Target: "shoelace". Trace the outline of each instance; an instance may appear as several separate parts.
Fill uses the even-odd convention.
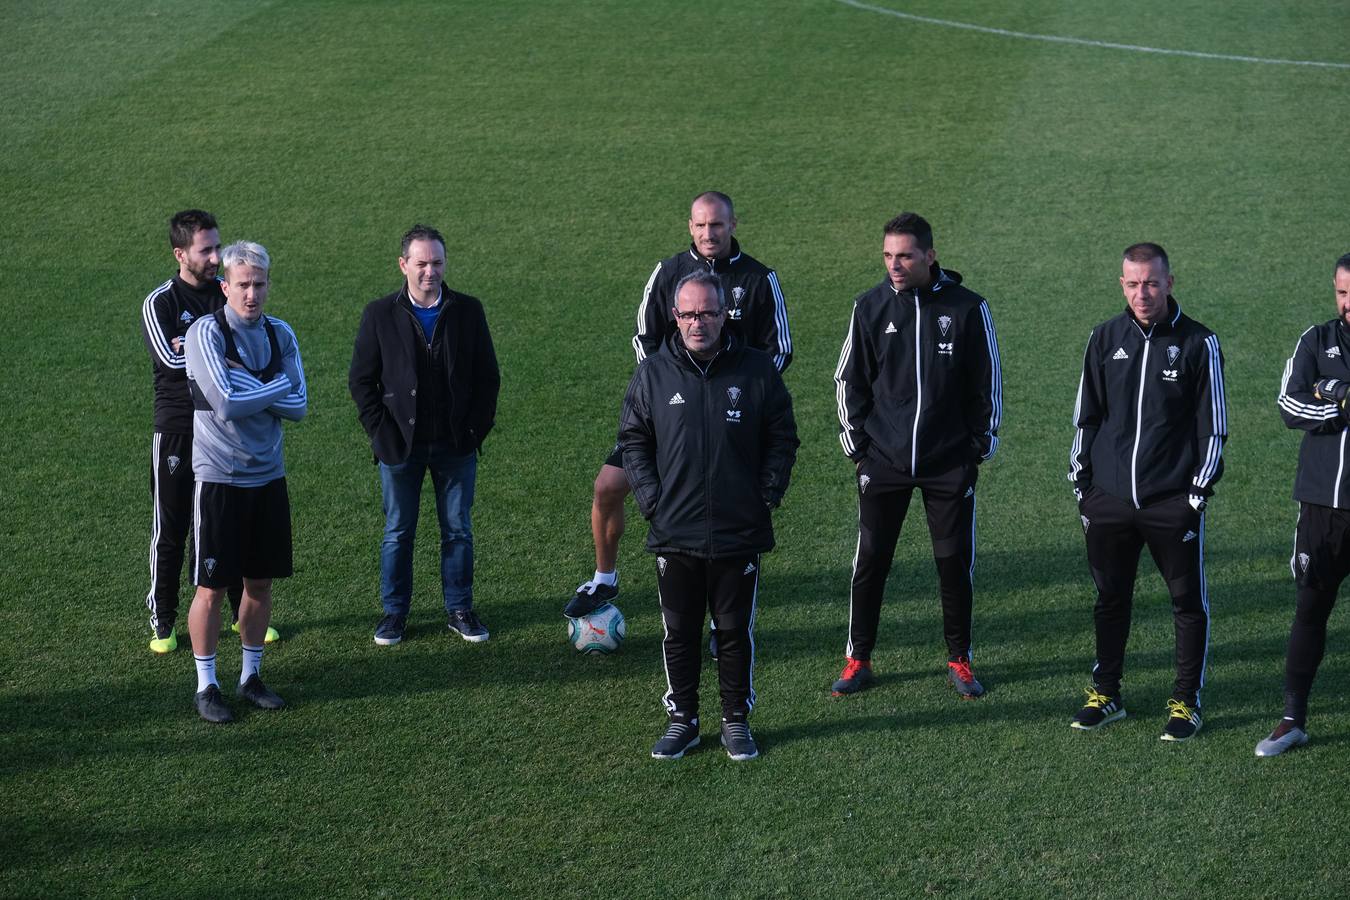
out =
[[[752,738],[747,724],[743,722],[726,722],[723,726],[729,741],[748,741]]]
[[[968,661],[956,661],[948,663],[949,667],[955,670],[958,678],[964,682],[969,682],[975,680],[970,665]]]
[[[691,723],[672,721],[663,737],[666,739],[682,739],[688,731],[692,730],[693,727]]]
[[[1109,705],[1112,701],[1110,697],[1099,692],[1089,687],[1086,691],[1088,698],[1086,704],[1087,708],[1102,709]]]
[[[1167,706],[1170,714],[1170,718],[1183,719],[1188,721],[1193,719],[1193,713],[1187,705],[1174,699],[1169,699]]]
[[[846,664],[845,668],[841,676],[842,680],[847,680],[856,676],[865,666],[863,661],[850,658]]]

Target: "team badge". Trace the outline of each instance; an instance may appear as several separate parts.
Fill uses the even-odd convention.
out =
[[[1309,554],[1305,552],[1298,553],[1298,560],[1301,570],[1306,573],[1310,560]]]
[[[732,308],[727,312],[730,319],[737,320],[742,319],[742,308],[746,291],[743,287],[737,286],[732,288]]]
[[[658,556],[657,559],[659,574],[663,576],[665,574],[667,566],[667,559],[663,556]]]
[[[1082,524],[1084,532],[1087,533],[1089,529],[1090,525],[1090,520],[1088,516],[1079,514]]]
[[[741,419],[741,411],[736,408],[743,391],[738,386],[732,386],[727,389],[726,393],[730,401],[731,408],[726,411],[726,421],[739,423]]]
[[[1179,347],[1176,345],[1169,345],[1166,351],[1169,365],[1174,365],[1181,352]]]
[[[951,316],[943,315],[938,317],[938,322],[941,334],[945,337],[950,329],[952,322]]]
[[[217,566],[217,560],[214,558],[206,558],[203,562],[208,576],[212,576]]]
[[[169,455],[166,460],[170,474],[174,474],[181,462],[181,458],[175,455]]]
[[[859,490],[860,494],[865,493],[866,490],[870,482],[870,476],[865,474],[859,475]]]

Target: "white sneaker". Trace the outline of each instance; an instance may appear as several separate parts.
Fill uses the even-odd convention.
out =
[[[1295,726],[1288,720],[1283,720],[1269,736],[1258,743],[1255,749],[1255,756],[1260,757],[1271,757],[1279,755],[1286,751],[1306,744],[1309,739],[1308,734],[1302,729]]]

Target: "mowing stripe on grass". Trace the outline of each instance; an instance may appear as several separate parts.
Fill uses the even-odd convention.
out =
[[[1275,65],[1350,69],[1350,63],[1325,61],[1281,59],[1151,47],[1062,36],[1036,34],[918,15],[883,7],[878,7],[852,0],[836,0],[841,3],[859,9],[899,18],[933,25],[1021,39],[1095,47],[1128,51],[1205,59]]]

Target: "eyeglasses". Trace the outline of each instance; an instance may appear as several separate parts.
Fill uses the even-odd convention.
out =
[[[725,310],[680,311],[676,309],[675,314],[676,318],[682,322],[691,323],[695,321],[702,321],[713,320],[723,315]]]

